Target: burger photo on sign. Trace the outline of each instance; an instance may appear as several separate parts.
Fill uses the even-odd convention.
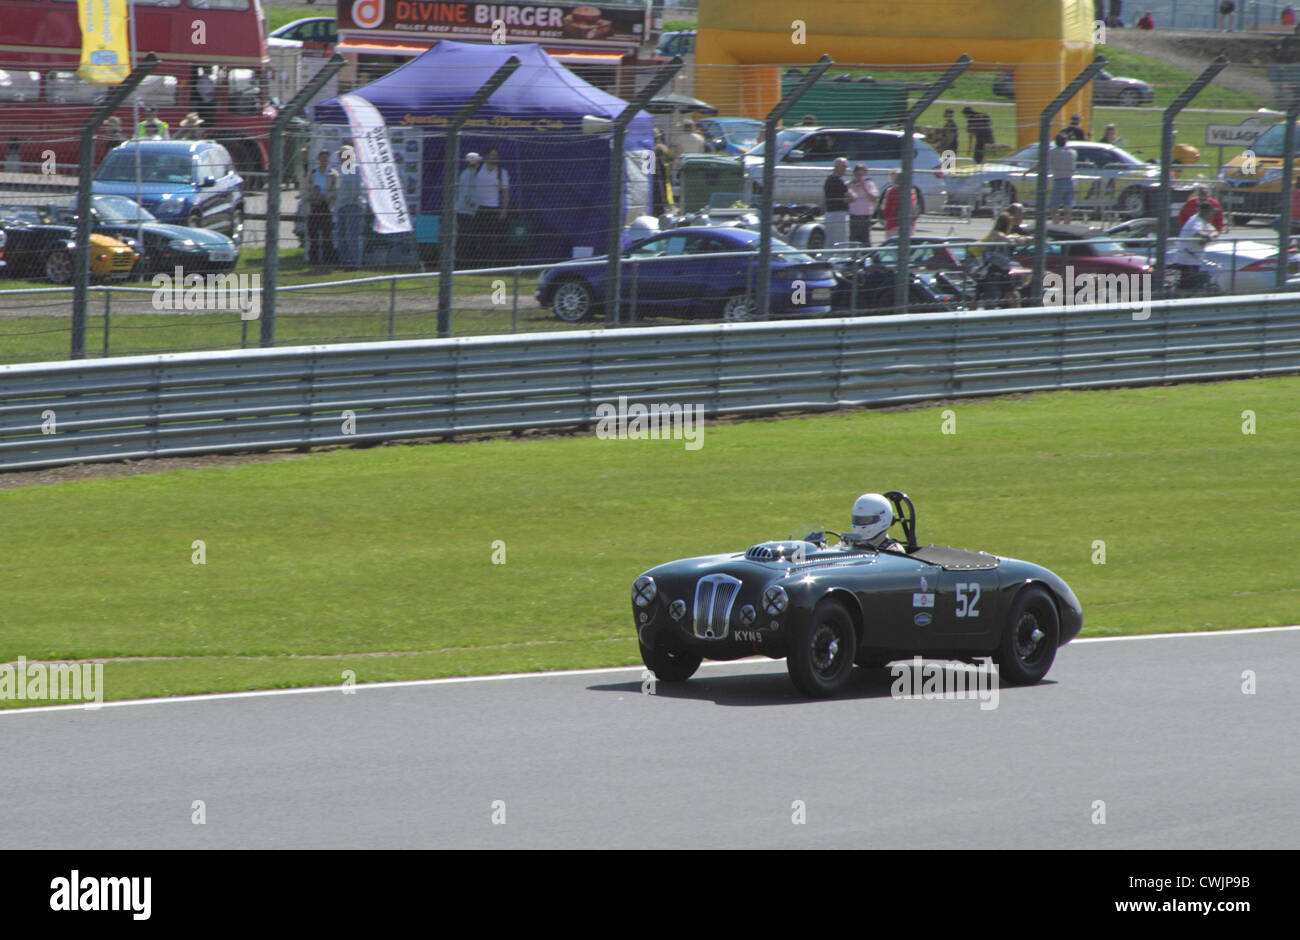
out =
[[[613,25],[610,20],[602,18],[602,10],[593,6],[586,5],[575,7],[564,19],[563,37],[593,40],[605,38],[613,33]]]

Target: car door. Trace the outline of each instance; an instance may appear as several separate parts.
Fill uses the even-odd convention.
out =
[[[692,283],[698,289],[704,275],[701,269],[707,261],[687,258],[688,247],[695,244],[687,233],[669,233],[648,240],[630,251],[621,276],[621,294],[630,304],[634,293],[637,308],[648,313],[693,307],[698,295],[692,293]]]
[[[691,272],[690,277],[698,283],[697,301],[694,308],[697,313],[717,314],[728,295],[741,291],[752,294],[756,289],[756,280],[753,275],[756,259],[752,254],[747,256],[738,255],[724,258],[701,259],[697,270]],[[694,254],[713,254],[739,251],[740,247],[717,236],[695,235],[688,246],[688,252]]]
[[[830,132],[818,132],[806,136],[787,152],[776,167],[776,188],[773,193],[777,203],[787,203],[817,205],[824,209],[823,187],[826,177],[830,172],[836,152],[837,136]]]
[[[948,637],[968,637],[997,631],[999,618],[997,569],[941,570],[938,576],[935,618],[935,634]]]

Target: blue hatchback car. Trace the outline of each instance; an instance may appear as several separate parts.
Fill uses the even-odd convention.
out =
[[[238,244],[242,241],[244,222],[244,182],[236,172],[229,152],[217,141],[163,140],[128,140],[107,155],[94,176],[92,194],[126,196],[141,204],[161,222],[196,228],[212,229],[227,235]]]
[[[625,252],[619,283],[623,303],[630,308],[634,296],[637,317],[654,315],[720,317],[726,320],[745,320],[753,316],[759,234],[748,229],[700,226],[674,229],[633,242]],[[832,267],[774,237],[772,244],[771,310],[774,316],[829,316],[836,282]],[[542,273],[535,296],[542,307],[551,307],[559,319],[576,323],[598,312],[604,299],[606,258],[567,262]],[[750,257],[707,257],[723,252],[750,252]]]

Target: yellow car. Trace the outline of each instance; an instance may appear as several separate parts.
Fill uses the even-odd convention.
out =
[[[1220,192],[1219,197],[1225,212],[1230,213],[1234,224],[1243,225],[1258,215],[1276,216],[1279,212],[1283,172],[1285,124],[1277,124],[1260,136],[1250,148],[1237,155],[1224,166],[1219,176]],[[1293,207],[1293,219],[1300,218]],[[1300,172],[1300,160],[1295,169]],[[1292,192],[1300,193],[1300,187]],[[1300,142],[1300,131],[1296,139]]]
[[[75,226],[54,222],[44,217],[35,206],[0,206],[0,229],[5,235],[5,274],[12,277],[37,278],[44,276],[58,284],[71,284],[75,263]],[[90,266],[92,278],[105,279],[123,279],[131,276],[140,257],[134,247],[114,237],[93,233],[90,237]]]

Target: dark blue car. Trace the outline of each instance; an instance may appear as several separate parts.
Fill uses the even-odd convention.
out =
[[[744,229],[720,227],[691,227],[675,229],[636,241],[625,251],[620,277],[621,297],[626,310],[631,308],[634,292],[636,317],[656,315],[718,317],[728,320],[750,319],[756,311],[758,232]],[[812,316],[829,315],[836,281],[831,267],[775,238],[771,263],[771,311],[773,316]],[[551,307],[559,319],[576,323],[598,312],[604,303],[606,258],[561,264],[542,273],[535,296],[542,307]],[[750,252],[749,257],[707,257],[722,252]]]
[[[244,218],[243,180],[236,172],[229,152],[217,141],[162,140],[148,139],[123,143],[108,154],[94,176],[92,191],[95,195],[118,195],[134,199],[161,222],[194,228],[206,228],[226,234],[238,244],[242,241]]]

